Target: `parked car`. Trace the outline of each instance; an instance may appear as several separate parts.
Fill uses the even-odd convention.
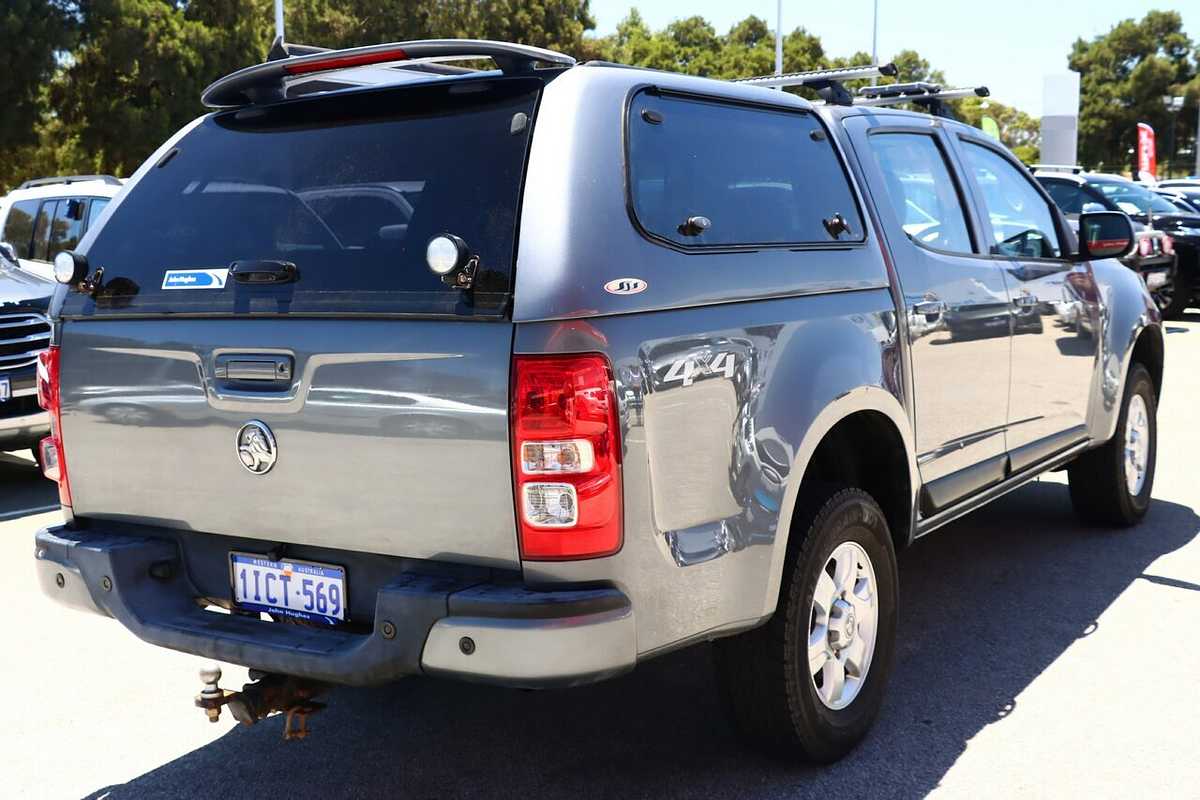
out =
[[[48,347],[50,342],[50,327],[46,312],[56,284],[25,272],[4,249],[0,247],[0,451],[32,450],[36,460],[40,458],[38,444],[49,432],[49,415],[39,406],[36,394],[37,355]]]
[[[58,252],[75,248],[85,233],[96,221],[105,207],[120,190],[123,182],[113,176],[79,175],[28,180],[0,201],[0,240],[7,245],[4,249],[17,258],[20,267],[48,281],[53,281],[52,260]]]
[[[1172,188],[1155,188],[1155,193],[1165,198],[1180,210],[1189,213],[1195,214],[1200,213],[1200,187],[1191,190],[1171,187]]]
[[[1166,319],[1178,318],[1189,306],[1200,302],[1200,214],[1187,213],[1142,185],[1118,175],[1085,172],[1079,169],[1044,168],[1036,171],[1035,175],[1068,217],[1092,210],[1122,211],[1138,222],[1170,236],[1177,260],[1173,279],[1154,290],[1155,299]]]
[[[43,591],[65,604],[111,616],[148,643],[252,667],[253,682],[232,693],[206,668],[197,704],[214,720],[226,709],[248,724],[277,709],[303,720],[326,684],[377,684],[416,674],[529,688],[573,686],[611,677],[669,651],[712,639],[734,721],[752,743],[787,757],[831,761],[855,746],[877,717],[897,645],[897,550],[1049,470],[1067,468],[1072,506],[1090,524],[1133,526],[1147,512],[1153,480],[1164,341],[1158,312],[1140,279],[1117,260],[1134,242],[1124,213],[1082,213],[1078,240],[1041,187],[1007,149],[977,129],[918,113],[855,104],[843,90],[827,106],[759,86],[572,59],[559,53],[497,42],[438,41],[289,54],[220,79],[203,94],[213,112],[187,126],[154,153],[79,246],[56,257],[55,343],[42,359],[42,388],[55,430],[42,445],[46,474],[57,480],[67,522],[38,531],[34,559]],[[403,185],[406,202],[364,203],[351,240],[307,198]],[[498,69],[429,74],[429,58],[493,57]],[[413,404],[437,424],[383,426]],[[374,65],[384,82],[344,81],[348,65]],[[786,79],[829,88],[829,72]],[[963,338],[945,320],[964,320]]]

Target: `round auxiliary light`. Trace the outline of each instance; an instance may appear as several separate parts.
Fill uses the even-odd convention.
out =
[[[459,237],[449,234],[441,234],[434,237],[428,242],[426,252],[426,261],[431,271],[440,276],[444,276],[466,263],[468,252],[465,242]]]
[[[64,284],[74,284],[82,280],[86,274],[86,261],[83,256],[74,253],[70,251],[62,251],[57,254],[53,261],[53,273],[57,282]]]

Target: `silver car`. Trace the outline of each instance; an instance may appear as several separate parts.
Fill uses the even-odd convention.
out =
[[[1067,467],[1075,510],[1096,525],[1136,525],[1150,504],[1164,344],[1158,313],[1139,278],[1119,263],[1134,238],[1123,213],[1082,214],[1079,238],[1018,160],[979,130],[925,114],[863,105],[833,91],[825,105],[754,85],[572,60],[558,53],[496,42],[430,41],[333,51],[295,50],[217,81],[203,97],[213,109],[160,147],[111,204],[106,224],[56,260],[53,346],[42,359],[42,388],[54,429],[42,446],[47,474],[57,479],[67,521],[37,533],[36,565],[44,591],[64,603],[110,616],[146,642],[252,668],[253,682],[231,693],[208,668],[197,703],[214,720],[225,708],[247,724],[280,709],[300,725],[327,684],[377,684],[416,674],[531,688],[573,686],[616,676],[655,656],[712,639],[735,723],[753,743],[789,758],[836,760],[865,736],[880,707],[896,648],[898,549],[1049,470]],[[463,56],[493,58],[496,69],[467,69]]]

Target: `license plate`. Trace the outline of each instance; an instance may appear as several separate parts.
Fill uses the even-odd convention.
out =
[[[295,560],[275,561],[259,555],[230,552],[234,602],[241,608],[336,625],[345,620],[347,600],[345,568],[339,566]]]
[[[5,376],[0,378],[0,402],[7,402],[11,397],[11,386],[10,377]]]

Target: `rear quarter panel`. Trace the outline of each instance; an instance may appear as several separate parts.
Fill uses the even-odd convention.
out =
[[[748,252],[685,253],[648,240],[635,228],[626,206],[623,134],[626,102],[646,85],[730,100],[807,108],[805,101],[785,93],[642,70],[585,67],[568,71],[546,88],[536,123],[524,196],[516,277],[514,353],[601,352],[611,360],[621,417],[623,454],[624,544],[612,557],[576,562],[522,562],[526,582],[613,581],[631,597],[637,621],[639,654],[645,655],[758,623],[774,611],[795,498],[809,458],[826,431],[854,411],[873,410],[889,416],[910,446],[900,335],[886,265],[870,224],[864,242],[831,248],[771,248]],[[638,294],[614,295],[603,290],[607,281],[636,277],[647,286]]]

